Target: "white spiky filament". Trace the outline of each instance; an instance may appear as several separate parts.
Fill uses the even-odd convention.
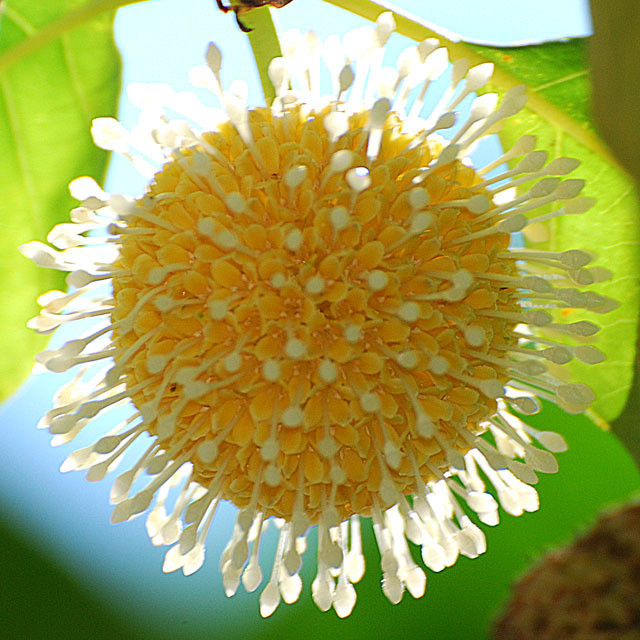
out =
[[[582,288],[610,277],[587,252],[574,249],[558,252],[510,248],[510,235],[532,223],[585,212],[593,202],[580,194],[583,181],[564,178],[578,163],[566,157],[550,161],[527,135],[496,161],[476,171],[467,165],[467,150],[524,106],[523,89],[476,98],[466,121],[456,127],[455,108],[490,80],[492,65],[453,64],[451,84],[427,118],[420,115],[427,90],[448,65],[447,52],[431,39],[405,51],[393,69],[382,67],[384,46],[394,26],[388,13],[375,26],[322,45],[312,36],[291,35],[269,71],[278,95],[272,109],[247,109],[243,86],[221,87],[221,54],[213,44],[207,52],[207,67],[195,69],[191,79],[215,92],[227,116],[164,88],[132,86],[131,98],[157,115],[162,107],[185,114],[202,129],[162,116],[146,138],[131,135],[113,119],[97,119],[92,130],[97,144],[124,154],[152,176],[154,162],[164,165],[138,200],[107,194],[88,178],[73,182],[71,191],[80,201],[70,224],[58,225],[47,238],[58,250],[34,241],[21,250],[40,266],[67,271],[71,293],[49,292],[39,299],[42,311],[28,326],[48,334],[64,323],[93,318],[98,323],[87,334],[37,356],[37,367],[59,372],[81,365],[76,379],[61,388],[39,426],[54,434],[53,445],[68,443],[97,416],[130,401],[136,412],[87,448],[71,453],[61,470],[84,469],[89,480],[99,480],[146,439],[148,448],[112,484],[113,522],[128,520],[150,509],[146,526],[153,543],[171,545],[162,569],[192,574],[204,562],[205,540],[220,501],[231,500],[239,509],[233,533],[220,561],[225,592],[232,596],[240,584],[252,592],[264,581],[258,553],[264,531],[274,522],[279,536],[271,571],[259,598],[262,616],[298,599],[309,526],[317,530],[317,575],[310,589],[318,607],[347,617],[357,601],[354,587],[365,571],[359,517],[371,517],[380,555],[383,591],[392,603],[399,602],[405,589],[415,598],[425,593],[426,574],[412,559],[407,541],[421,547],[424,566],[437,572],[454,563],[459,554],[474,558],[486,550],[484,535],[470,516],[490,526],[498,523],[498,506],[514,516],[537,509],[536,474],[556,472],[555,454],[567,447],[559,434],[535,430],[511,412],[536,414],[540,397],[574,413],[585,410],[594,397],[588,387],[552,373],[573,358],[595,365],[605,357],[589,341],[599,327],[586,319],[562,323],[562,313],[576,309],[605,314],[616,303]],[[321,58],[330,70],[334,94],[324,96],[319,85]],[[504,199],[507,189],[528,185],[516,198]],[[507,159],[518,163],[500,175],[494,172]],[[453,130],[448,142],[437,132]]]

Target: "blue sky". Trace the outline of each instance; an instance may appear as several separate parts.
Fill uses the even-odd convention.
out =
[[[171,615],[186,618],[223,597],[216,563],[222,542],[209,544],[206,567],[190,579],[187,587],[181,573],[158,579],[165,549],[153,548],[144,532],[144,517],[120,526],[109,525],[109,480],[89,485],[80,473],[59,474],[58,465],[75,448],[74,444],[55,449],[50,448],[48,433],[35,429],[39,417],[50,408],[51,397],[62,376],[47,374],[29,380],[20,392],[0,409],[5,463],[0,466],[0,507],[45,550],[59,559],[81,581],[111,593],[118,605],[132,611],[156,607],[159,595],[172,599],[174,610]],[[116,38],[123,56],[125,82],[166,82],[178,89],[188,90],[188,68],[201,63],[206,44],[213,39],[226,54],[224,76],[227,83],[238,76],[249,83],[251,103],[262,102],[247,38],[236,29],[234,19],[217,12],[214,0],[156,0],[123,8],[116,19]],[[583,35],[590,31],[586,0],[540,0],[534,1],[478,0],[399,0],[396,4],[465,37],[498,42],[547,39]],[[313,29],[322,37],[364,24],[362,20],[317,0],[296,0],[277,13],[281,29]],[[138,195],[144,187],[144,180],[123,161],[113,159],[106,184],[107,190]],[[240,614],[258,617],[255,596],[241,595],[241,591],[225,609],[230,624]],[[135,123],[136,112],[123,95],[119,114],[127,126]],[[168,612],[154,611],[158,624],[169,623]],[[230,519],[233,511],[229,507],[215,523]],[[397,36],[396,46],[410,43]],[[135,580],[130,570],[131,563],[136,563]]]

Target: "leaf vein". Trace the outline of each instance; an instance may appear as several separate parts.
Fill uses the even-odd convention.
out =
[[[533,87],[534,90],[539,92],[551,87],[555,86],[574,79],[587,76],[587,69],[567,75],[566,76],[559,78],[553,80]]]
[[[84,118],[89,121],[91,114],[88,98],[81,79],[78,67],[69,42],[70,33],[63,33],[61,39],[62,49],[65,62],[68,70],[72,88],[75,96],[82,111]]]
[[[624,198],[632,192],[633,188],[630,184],[626,190],[621,193],[617,198],[610,203],[608,207],[603,210],[602,213],[606,213],[610,211],[614,207],[618,205]]]
[[[603,329],[604,328],[607,329],[607,330],[617,326],[624,325],[628,325],[630,324],[635,325],[636,321],[635,318],[631,318],[627,319],[621,319],[609,324],[609,323],[601,325]]]
[[[24,16],[11,6],[5,5],[3,9],[4,15],[14,23],[25,35],[30,36],[34,34],[38,29],[28,21]]]
[[[602,403],[605,399],[617,396],[618,395],[626,395],[626,392],[630,389],[632,385],[631,384],[627,385],[623,385],[615,389],[603,394],[599,397],[599,401]]]
[[[617,243],[613,244],[607,244],[606,247],[607,250],[614,249],[619,247],[628,246],[639,246],[640,242],[632,240],[627,240],[629,241],[621,241]]]

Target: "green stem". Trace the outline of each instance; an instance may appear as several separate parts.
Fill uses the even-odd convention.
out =
[[[63,34],[76,28],[103,13],[115,10],[120,7],[140,2],[145,0],[95,0],[70,11],[57,20],[45,26],[26,38],[18,44],[9,49],[0,56],[0,75],[13,65]]]
[[[436,38],[447,47],[452,61],[464,58],[474,65],[489,61],[465,42],[451,40],[457,36],[449,32],[449,39],[433,25],[384,0],[323,0],[328,3],[344,9],[374,22],[381,13],[388,11],[393,13],[398,33],[417,41],[421,41],[427,38]],[[558,127],[606,161],[625,173],[627,173],[602,139],[586,129],[566,113],[528,87],[527,94],[527,108]],[[523,83],[519,79],[496,65],[492,78],[492,84],[504,91]]]
[[[278,37],[269,7],[263,7],[249,12],[242,17],[243,23],[252,30],[247,34],[249,38],[267,105],[271,104],[275,98],[275,91],[268,74],[268,68],[272,59],[282,55]]]

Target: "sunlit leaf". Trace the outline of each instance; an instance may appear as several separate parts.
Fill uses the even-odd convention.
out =
[[[597,198],[597,205],[583,216],[557,218],[548,224],[548,234],[538,242],[528,241],[533,246],[558,250],[573,248],[590,249],[598,255],[598,263],[614,273],[613,279],[595,286],[593,290],[620,301],[618,310],[599,316],[589,316],[572,311],[565,316],[566,320],[590,319],[603,327],[597,337],[597,346],[607,354],[607,360],[595,367],[584,364],[576,360],[571,363],[575,379],[587,382],[597,395],[592,410],[607,421],[614,419],[623,409],[632,381],[640,295],[638,276],[640,265],[640,241],[637,221],[639,213],[632,180],[613,162],[606,150],[593,143],[593,125],[589,111],[589,79],[586,61],[586,44],[584,40],[577,39],[565,42],[554,42],[533,46],[502,49],[472,46],[474,51],[494,62],[496,66],[527,85],[530,96],[544,99],[562,112],[558,115],[553,108],[545,112],[544,106],[525,110],[507,122],[499,136],[507,149],[523,134],[532,134],[538,137],[538,146],[549,151],[550,157],[568,156],[578,158],[582,164],[571,176],[585,179],[587,183],[583,194]],[[562,119],[568,115],[571,124]]]
[[[112,14],[106,13],[74,29],[65,31],[48,44],[0,69],[0,222],[2,229],[0,236],[0,327],[0,399],[11,392],[29,371],[33,354],[43,347],[44,340],[25,327],[26,320],[37,313],[36,297],[46,290],[65,286],[60,275],[37,267],[17,253],[16,245],[36,239],[43,240],[54,224],[68,219],[68,211],[74,204],[68,193],[67,184],[78,175],[103,176],[107,155],[94,147],[89,134],[91,119],[99,115],[114,115],[119,88],[119,58],[112,39]],[[10,0],[4,5],[0,23],[0,64],[6,54],[72,10],[86,3],[75,0]]]

